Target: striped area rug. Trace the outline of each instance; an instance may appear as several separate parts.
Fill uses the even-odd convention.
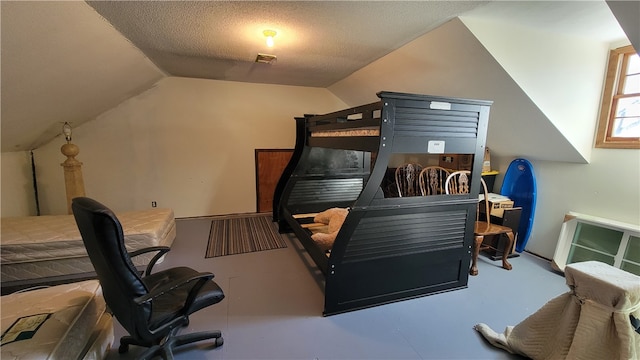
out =
[[[270,214],[246,214],[237,216],[227,216],[216,218],[212,220],[209,238],[205,258],[269,250],[287,247],[286,243],[278,231],[277,225],[273,222]]]

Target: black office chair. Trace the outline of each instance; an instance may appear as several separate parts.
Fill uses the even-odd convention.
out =
[[[189,324],[189,314],[219,302],[224,298],[223,290],[211,279],[215,276],[210,272],[201,273],[187,267],[177,267],[152,273],[152,267],[160,256],[169,250],[165,247],[154,247],[159,251],[149,264],[143,277],[133,264],[125,247],[123,231],[119,221],[111,210],[93,199],[81,197],[72,200],[72,210],[88,254],[97,274],[106,303],[112,313],[129,334],[120,339],[119,353],[127,352],[130,344],[148,347],[138,358],[149,359],[155,356],[162,356],[167,359],[173,359],[172,349],[181,345],[207,339],[215,339],[215,346],[221,346],[224,342],[220,331],[213,331],[176,335],[179,328]]]

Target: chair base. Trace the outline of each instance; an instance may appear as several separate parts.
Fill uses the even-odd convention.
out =
[[[173,349],[174,349],[180,346],[208,339],[215,339],[214,348],[222,346],[224,342],[221,331],[209,331],[176,335],[177,328],[159,344],[149,346],[148,344],[141,344],[135,339],[129,336],[122,337],[120,341],[119,353],[124,353],[128,351],[129,345],[136,345],[148,347],[145,351],[140,354],[136,359],[143,360],[147,360],[159,356],[167,360],[173,360]]]

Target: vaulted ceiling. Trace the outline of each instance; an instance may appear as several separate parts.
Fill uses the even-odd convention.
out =
[[[522,25],[597,37],[607,42],[622,37],[620,27],[602,18],[602,1],[593,2],[413,1],[368,2],[360,1],[255,1],[45,1],[39,2],[1,1],[1,50],[2,152],[34,149],[58,135],[63,122],[68,121],[77,126],[125,100],[148,89],[166,75],[250,82],[321,87],[327,87],[455,17],[467,14],[516,22]],[[262,33],[266,28],[277,31],[274,48],[266,47]],[[278,60],[272,64],[255,63],[257,53],[275,54]]]

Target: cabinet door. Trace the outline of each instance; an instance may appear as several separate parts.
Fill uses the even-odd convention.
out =
[[[575,233],[572,240],[571,247],[567,260],[567,264],[591,260],[595,260],[606,263],[613,266],[624,234],[623,232],[594,225],[579,222],[576,227]]]
[[[640,276],[640,236],[635,236],[631,235],[628,239],[627,245],[622,258],[620,268],[631,273],[633,273]]]

